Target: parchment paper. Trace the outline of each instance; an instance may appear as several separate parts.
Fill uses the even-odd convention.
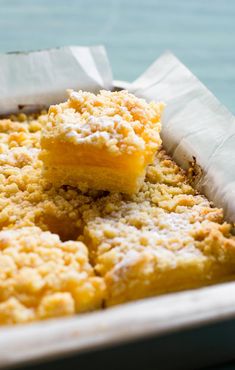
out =
[[[224,208],[225,219],[235,222],[235,118],[191,72],[172,54],[168,52],[157,59],[149,69],[133,83],[126,86],[133,93],[148,100],[163,100],[167,104],[163,119],[162,139],[166,149],[183,168],[187,168],[194,155],[202,171],[197,187],[204,194],[217,206]]]
[[[17,53],[0,54],[0,115],[16,112],[30,108],[35,109],[66,100],[66,89],[71,88],[88,90],[93,92],[97,92],[101,89],[112,89],[112,75],[111,70],[104,46],[84,47],[72,46],[55,49],[44,50],[26,53],[16,52]]]

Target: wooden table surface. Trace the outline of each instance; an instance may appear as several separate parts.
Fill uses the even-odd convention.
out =
[[[104,44],[107,48],[114,74],[114,78],[132,81],[142,72],[163,52],[167,49],[173,51],[230,110],[235,114],[235,0],[104,0],[0,0],[0,52],[30,50],[66,45],[87,45]],[[235,369],[235,363],[227,366],[215,368],[231,370]],[[230,337],[234,342],[235,334],[232,339],[230,330]]]

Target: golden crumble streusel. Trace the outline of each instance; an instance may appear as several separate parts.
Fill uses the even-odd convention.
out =
[[[40,146],[40,140],[41,130],[46,121],[46,116],[42,115],[36,120],[30,117],[21,122],[6,120],[0,120],[0,180],[0,227],[17,227],[37,225],[44,230],[49,230],[59,234],[62,240],[75,239],[79,233],[80,227],[79,207],[92,199],[88,195],[84,195],[74,189],[68,188],[55,189],[42,175],[42,164],[38,157]],[[23,137],[19,134],[24,133]]]
[[[103,300],[107,306],[131,300],[182,289],[197,287],[233,278],[235,270],[235,239],[231,233],[231,225],[223,222],[223,213],[221,209],[214,208],[206,198],[196,192],[187,179],[187,175],[161,149],[157,152],[154,163],[148,166],[144,183],[136,194],[131,195],[98,191],[82,192],[74,187],[67,186],[55,187],[44,176],[42,170],[43,165],[39,158],[41,132],[47,123],[47,114],[27,116],[23,114],[0,120],[0,231],[0,324],[24,322],[87,311],[101,307]]]
[[[86,247],[82,242],[73,241],[61,242],[58,236],[49,232],[42,232],[38,227],[24,227],[20,229],[12,229],[0,231],[0,324],[5,324],[20,323],[53,317],[64,315],[71,315],[80,312],[88,311],[101,306],[104,296],[105,290],[104,283],[102,279],[94,275],[94,272],[88,261],[88,252]]]

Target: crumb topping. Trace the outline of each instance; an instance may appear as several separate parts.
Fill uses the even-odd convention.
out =
[[[161,127],[160,120],[164,105],[163,103],[147,103],[142,99],[136,97],[126,91],[115,92],[111,92],[103,90],[97,95],[90,93],[81,91],[77,92],[69,90],[69,98],[67,102],[50,107],[47,126],[42,136],[56,135],[63,141],[68,141],[82,145],[86,144],[95,146],[99,148],[103,148],[116,155],[124,152],[130,154],[137,151],[149,153],[157,150],[161,142],[159,132]]]
[[[6,228],[30,226],[38,225],[42,230],[49,230],[56,233],[59,233],[63,240],[68,239],[76,239],[80,231],[81,223],[79,208],[88,202],[92,199],[89,194],[83,194],[77,190],[69,187],[58,189],[54,188],[42,175],[42,163],[38,158],[40,147],[40,139],[41,131],[47,121],[46,115],[41,115],[38,117],[25,117],[25,120],[20,122],[7,120],[0,120],[0,129],[4,140],[1,140],[0,153],[0,228]],[[21,136],[16,136],[17,132],[25,132],[25,137],[23,141]],[[12,147],[12,135],[16,138]],[[17,116],[12,118],[16,120]],[[27,140],[27,146],[24,145]]]
[[[184,171],[177,166],[163,150],[158,150],[153,164],[148,166],[145,182],[138,193],[132,195],[94,191],[84,193],[74,188],[67,186],[56,188],[45,179],[42,172],[42,163],[38,156],[41,148],[40,139],[42,130],[48,125],[47,114],[27,116],[23,114],[0,120],[0,303],[0,324],[8,324],[24,322],[87,311],[100,307],[104,299],[107,304],[113,295],[121,297],[120,302],[153,294],[146,292],[156,277],[162,278],[162,293],[167,291],[166,285],[171,282],[170,291],[174,285],[174,279],[170,280],[170,272],[184,271],[188,279],[195,275],[199,281],[201,276],[206,276],[209,283],[213,265],[225,275],[228,266],[234,274],[235,252],[235,240],[231,232],[231,225],[224,223],[222,210],[214,207],[205,197],[197,193],[190,184]],[[83,117],[86,126],[88,119],[94,120],[94,132],[108,132],[116,127],[112,120],[117,115],[128,122],[141,121],[153,122],[157,110],[148,105],[143,112],[143,121],[140,112],[143,105],[131,100],[126,92],[116,93],[115,99],[103,92],[98,97],[92,94],[71,92],[68,102],[51,108],[51,124],[57,124],[56,120],[69,110],[73,116]],[[110,99],[110,109],[103,113],[102,102]],[[99,119],[105,115],[104,121]],[[159,118],[155,118],[158,125]]]
[[[94,276],[94,272],[88,261],[88,252],[86,247],[83,243],[79,242],[70,241],[62,243],[57,235],[52,234],[49,232],[42,232],[38,227],[27,227],[19,229],[0,231],[0,324],[31,321],[33,320],[65,315],[69,315],[91,309],[100,305],[102,300],[104,289],[103,281],[99,278]]]

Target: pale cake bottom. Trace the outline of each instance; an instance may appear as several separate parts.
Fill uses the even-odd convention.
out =
[[[125,193],[134,193],[139,190],[140,187],[143,182],[145,175],[145,170],[138,176],[134,173],[130,173],[128,172],[124,173],[120,169],[92,166],[89,165],[85,166],[77,166],[61,165],[58,167],[51,165],[44,169],[44,175],[49,181],[53,182],[54,186],[59,187],[65,185],[69,185],[78,188],[83,191],[86,191],[90,188],[98,190],[107,190],[115,192],[118,189],[116,188],[125,190]]]

